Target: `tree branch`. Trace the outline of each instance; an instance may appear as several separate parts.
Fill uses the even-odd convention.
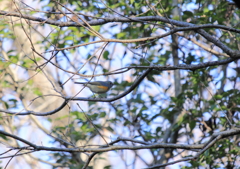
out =
[[[156,143],[148,145],[128,146],[122,146],[118,145],[112,146],[107,147],[106,145],[101,146],[98,148],[83,148],[88,146],[74,148],[62,148],[54,147],[38,146],[26,140],[14,135],[8,133],[4,131],[0,130],[0,134],[16,139],[30,146],[31,147],[14,147],[14,149],[29,149],[37,151],[44,151],[42,150],[48,151],[52,151],[71,152],[105,152],[115,150],[134,150],[147,149],[166,148],[185,149],[187,150],[196,149],[204,149],[200,152],[205,151],[204,147],[205,148],[213,142],[213,141],[207,143],[207,145],[202,144],[192,145],[178,144]],[[221,135],[221,139],[227,137],[240,134],[240,128],[235,128],[237,129],[231,129],[231,130],[215,133],[212,135],[216,138],[212,139],[213,140],[220,137]],[[122,139],[118,138],[118,142]],[[139,140],[134,141],[132,140],[134,142],[138,142]],[[130,140],[129,140],[127,141],[132,141]]]

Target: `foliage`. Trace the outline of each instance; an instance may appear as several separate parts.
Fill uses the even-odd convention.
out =
[[[81,0],[56,1],[36,0],[28,4],[12,2],[12,6],[2,10],[9,11],[14,10],[23,15],[30,14],[36,16],[47,20],[35,24],[19,17],[13,18],[21,21],[10,22],[6,15],[0,25],[0,42],[2,51],[0,64],[1,80],[0,86],[1,100],[1,129],[25,139],[30,141],[39,146],[65,148],[70,151],[46,151],[44,155],[36,154],[37,161],[44,163],[53,167],[84,168],[88,157],[92,162],[86,166],[93,169],[101,162],[108,162],[102,167],[109,168],[116,168],[120,166],[146,167],[195,156],[201,149],[148,148],[147,150],[117,150],[111,151],[121,163],[117,166],[112,158],[108,157],[106,152],[97,152],[93,159],[88,156],[95,151],[87,152],[71,151],[69,149],[91,148],[100,149],[116,145],[137,146],[142,144],[123,139],[115,144],[114,140],[125,138],[144,142],[148,145],[153,145],[157,143],[164,143],[194,145],[206,144],[214,134],[223,131],[228,131],[239,125],[240,98],[239,69],[238,65],[240,54],[234,57],[217,43],[220,42],[233,51],[239,51],[239,9],[225,1],[210,1],[186,0],[174,6],[174,1],[113,0],[109,1]],[[174,165],[179,168],[230,168],[239,165],[239,148],[239,135],[231,135],[217,141],[199,156],[198,160],[188,160],[179,164]],[[81,81],[88,80],[110,80],[114,82],[114,86],[108,93],[107,98],[94,98],[87,88],[79,87],[73,83],[78,76]],[[179,23],[199,25],[209,24],[210,26],[202,28],[210,38],[208,39],[201,34],[198,29],[190,29],[173,33],[177,38],[177,45],[173,42],[173,34],[159,38],[143,40],[138,39],[162,35],[176,28],[184,28],[169,20],[172,19]],[[160,66],[150,72],[130,93],[123,97],[110,102],[107,99],[116,97],[128,90],[149,67]],[[61,112],[49,113],[47,117],[35,119],[29,115],[22,115],[23,112],[39,112],[43,114],[57,109],[65,100],[67,104]],[[8,144],[12,147],[27,146],[23,143],[9,142],[8,137],[1,132],[0,141]],[[104,18],[113,20],[85,27],[81,24],[104,21]],[[102,40],[101,36],[109,41],[105,49],[102,43],[90,43]],[[203,65],[208,62],[217,64],[194,69],[189,66]],[[149,19],[150,16],[167,18],[166,21]],[[30,132],[44,134],[44,139],[38,136],[32,137]],[[115,73],[122,68],[129,69],[127,72]],[[174,63],[174,52],[178,54],[177,64]],[[223,64],[219,62],[233,58],[231,62]],[[84,75],[98,75],[107,74],[106,76],[87,77]],[[176,91],[176,84],[180,84],[182,91]],[[215,25],[227,26],[228,30]],[[174,13],[175,8],[179,13],[178,17]],[[179,71],[180,79],[175,78]],[[57,26],[63,22],[67,25]],[[19,30],[23,31],[19,34],[15,33]],[[217,41],[210,41],[211,37]],[[130,18],[128,21],[119,21]],[[175,44],[178,50],[173,49]],[[21,34],[27,39],[21,38]],[[46,162],[50,159],[51,163]]]

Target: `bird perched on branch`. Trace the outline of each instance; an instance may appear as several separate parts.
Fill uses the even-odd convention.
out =
[[[110,89],[113,85],[114,84],[110,81],[95,81],[93,82],[73,82],[76,84],[82,84],[90,89],[93,93],[102,94],[103,94],[110,90]]]

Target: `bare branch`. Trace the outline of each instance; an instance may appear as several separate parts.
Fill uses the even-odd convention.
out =
[[[210,24],[206,24],[195,26],[194,25],[187,22],[172,20],[174,19],[168,19],[164,17],[158,16],[145,16],[141,17],[112,17],[102,18],[98,20],[96,20],[88,21],[88,24],[92,26],[101,25],[108,23],[115,22],[125,22],[123,23],[130,22],[149,21],[161,21],[167,23],[172,23],[173,25],[185,27],[189,27],[188,30],[200,29],[209,28],[217,28],[233,32],[240,33],[240,30],[230,27],[222,25]],[[22,18],[38,22],[42,22],[61,27],[71,27],[69,26],[80,27],[82,25],[87,26],[85,23],[81,23],[81,25],[78,24],[79,23],[73,22],[67,22],[57,21],[49,19],[46,19],[29,15],[22,15],[18,13],[13,12],[9,12],[0,10],[0,15],[9,16],[22,17]],[[66,15],[71,13],[65,13]]]
[[[64,148],[52,147],[38,146],[26,140],[14,135],[8,133],[4,131],[0,130],[0,134],[2,134],[9,137],[14,138],[30,146],[31,147],[24,147],[24,149],[31,149],[37,151],[45,150],[46,151],[52,151],[71,152],[103,152],[115,150],[132,150],[147,149],[166,148],[187,149],[185,150],[198,149],[202,149],[198,154],[202,153],[211,146],[217,141],[221,138],[227,137],[235,135],[240,134],[240,130],[238,127],[237,129],[233,129],[226,131],[215,133],[212,135],[215,137],[212,141],[207,143],[207,145],[200,144],[196,145],[173,144],[163,143],[154,143],[150,145],[130,146],[121,146],[119,145],[106,147],[106,144],[105,146],[101,146],[98,148],[83,148],[88,146],[74,148]],[[14,149],[23,149],[23,147],[18,147],[20,148],[15,147]],[[138,142],[138,141],[139,140],[135,141]]]

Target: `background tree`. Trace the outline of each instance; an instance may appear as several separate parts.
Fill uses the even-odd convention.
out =
[[[0,32],[1,60],[0,64],[1,72],[1,123],[0,138],[2,167],[47,168],[162,168],[167,167],[186,168],[237,168],[239,164],[239,86],[239,61],[240,56],[239,45],[239,11],[232,2],[224,1],[150,1],[114,1],[77,1],[73,0],[31,1],[1,0],[1,14]],[[112,80],[115,85],[106,97],[92,97],[92,93],[86,87],[74,84],[75,81],[94,81],[96,80]]]

